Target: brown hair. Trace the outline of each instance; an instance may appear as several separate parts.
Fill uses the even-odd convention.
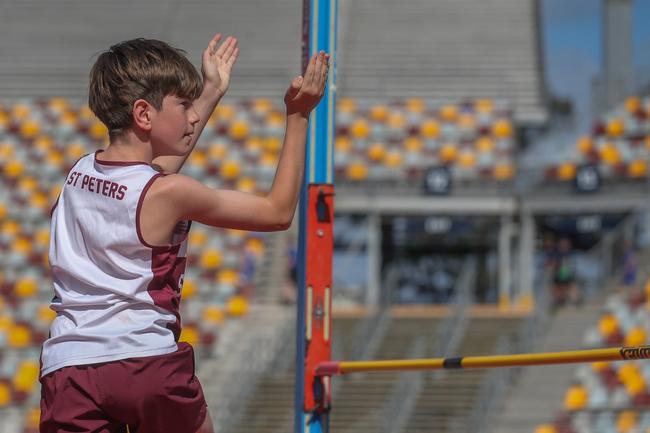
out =
[[[172,95],[193,100],[199,96],[203,87],[199,73],[186,57],[184,51],[170,46],[163,41],[139,38],[122,42],[112,46],[109,50],[100,54],[90,73],[89,98],[89,107],[107,127],[111,135],[118,135],[132,126],[132,104],[139,99],[144,99],[158,110],[162,108],[163,97]]]

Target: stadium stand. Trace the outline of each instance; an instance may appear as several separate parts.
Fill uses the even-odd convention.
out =
[[[592,134],[580,137],[574,146],[568,146],[568,155],[558,155],[557,161],[546,168],[546,179],[561,182],[574,181],[577,169],[581,165],[592,165],[596,167],[601,177],[606,180],[623,181],[645,181],[648,173],[648,159],[650,155],[650,125],[648,111],[650,104],[650,97],[632,96],[609,111],[596,121],[593,128]]]

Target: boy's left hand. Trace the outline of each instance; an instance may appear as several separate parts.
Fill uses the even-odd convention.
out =
[[[237,46],[237,39],[231,36],[227,37],[225,41],[217,48],[217,44],[221,39],[222,35],[218,32],[209,43],[203,54],[202,65],[201,71],[203,76],[204,85],[204,89],[209,86],[219,93],[221,97],[227,90],[229,86],[231,70],[238,57],[239,49]]]

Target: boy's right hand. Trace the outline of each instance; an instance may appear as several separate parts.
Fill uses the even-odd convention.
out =
[[[285,95],[284,100],[287,110],[287,115],[298,113],[308,118],[310,113],[316,106],[322,98],[329,71],[329,55],[322,51],[311,58],[304,75],[295,77]]]

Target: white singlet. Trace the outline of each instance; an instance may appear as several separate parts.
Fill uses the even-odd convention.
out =
[[[43,343],[41,376],[66,366],[91,364],[128,358],[166,354],[177,350],[177,342],[180,332],[180,293],[186,262],[187,237],[190,221],[177,224],[172,244],[165,246],[150,246],[143,240],[139,225],[140,211],[143,199],[150,185],[160,174],[146,163],[102,161],[96,160],[99,151],[83,157],[74,165],[67,177],[52,214],[49,256],[55,295],[50,306],[57,314],[50,327],[50,337]]]

